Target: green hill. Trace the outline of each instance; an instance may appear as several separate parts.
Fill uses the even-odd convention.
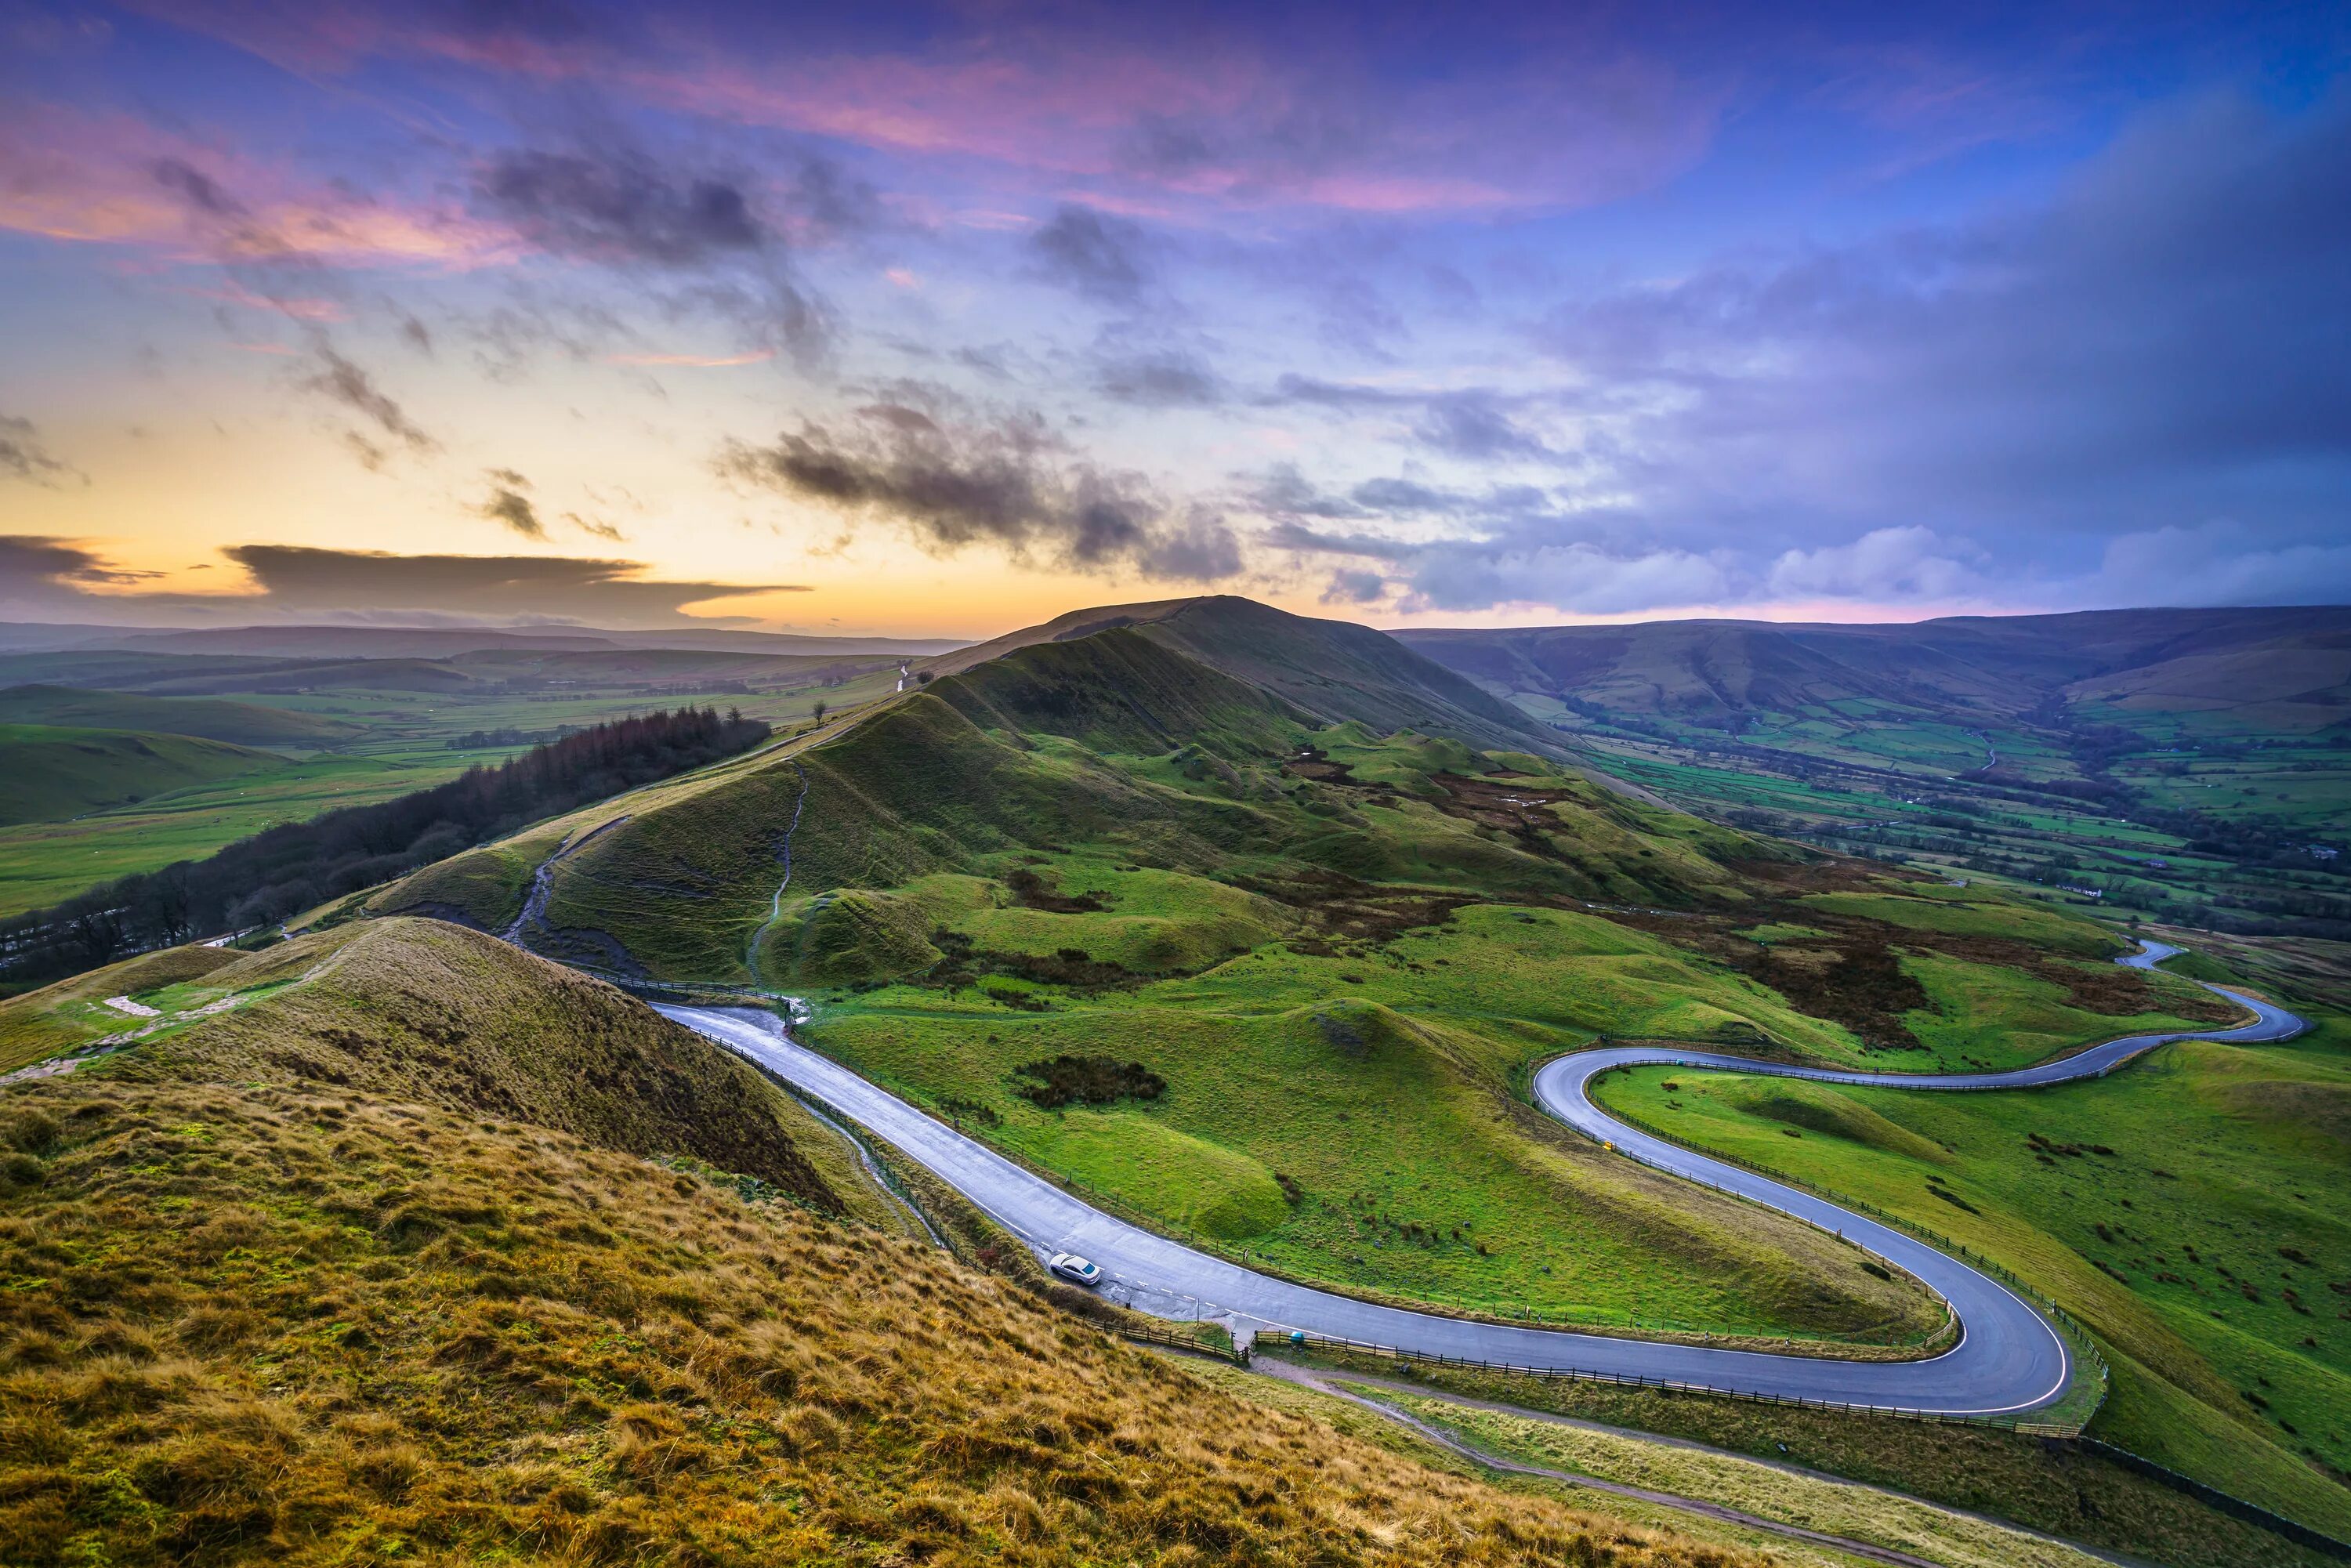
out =
[[[1215,669],[1280,696],[1327,724],[1360,721],[1384,734],[1409,727],[1482,746],[1553,747],[1551,733],[1441,664],[1399,648],[1395,640],[1358,623],[1302,618],[1234,595],[1083,610],[931,661],[925,666],[935,674],[961,673],[1042,643],[1066,643],[1125,628]]]
[[[1403,631],[1397,640],[1493,689],[1576,700],[1612,711],[1738,725],[1742,716],[1833,709],[1842,704],[1891,705],[1922,717],[2018,720],[2058,695],[2120,703],[2145,712],[2245,709],[2264,723],[2310,729],[2341,722],[2345,691],[2351,686],[2351,608],[2111,611],[2045,616],[1959,617],[1896,624],[1796,624],[1721,621],[1662,622],[1637,625]]]
[[[194,737],[240,745],[315,748],[334,744],[361,733],[358,727],[335,719],[256,705],[201,698],[170,698],[32,684],[0,690],[0,723],[42,725],[140,731]]]
[[[0,825],[67,820],[90,811],[137,801],[187,787],[282,766],[285,759],[274,754],[192,736],[25,724],[0,724],[0,746],[9,759],[5,777],[0,777]]]

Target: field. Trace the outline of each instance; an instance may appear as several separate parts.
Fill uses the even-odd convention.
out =
[[[278,756],[247,747],[183,736],[44,726],[0,724],[0,746],[8,757],[7,777],[0,781],[0,825],[65,819],[282,765]]]
[[[2292,1453],[2338,1474],[2351,1458],[2351,1333],[2340,1333],[2351,1284],[2351,1231],[2340,1211],[2343,1105],[2351,1104],[2351,1066],[2338,1019],[2311,1036],[2277,1047],[2179,1043],[2109,1079],[2031,1092],[1944,1095],[1783,1083],[1690,1071],[1643,1070],[1607,1080],[1600,1097],[1640,1122],[1823,1190],[1851,1193],[1997,1258],[2064,1302],[2094,1329],[2115,1367],[2114,1394],[2093,1433],[2283,1511],[2339,1531],[2351,1513],[2332,1484],[2281,1460]]]

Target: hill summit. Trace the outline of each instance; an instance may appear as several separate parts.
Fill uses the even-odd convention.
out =
[[[1281,922],[1301,923],[1342,884],[1437,886],[1468,898],[1501,890],[1681,904],[1729,878],[1717,856],[1771,855],[1752,841],[1625,798],[1570,770],[1540,726],[1390,638],[1357,624],[1298,617],[1245,600],[1219,597],[1083,612],[935,664],[931,681],[791,742],[666,786],[641,790],[425,870],[371,899],[369,911],[431,913],[494,931],[609,974],[674,981],[780,984],[799,977],[798,954],[862,952],[848,969],[879,976],[937,965],[944,899],[977,895],[940,877],[975,878],[1018,901],[1029,863],[1091,846],[1111,861],[1276,891]],[[1484,781],[1522,779],[1519,793]]]

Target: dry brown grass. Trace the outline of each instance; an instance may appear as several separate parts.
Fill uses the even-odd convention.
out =
[[[125,1082],[87,1073],[10,1092],[7,1138],[34,1163],[0,1201],[0,1561],[13,1565],[503,1561],[571,1563],[978,1563],[1761,1564],[1764,1556],[1673,1537],[1433,1471],[1307,1421],[1226,1396],[932,1250],[835,1223],[541,1129],[329,1089]]]

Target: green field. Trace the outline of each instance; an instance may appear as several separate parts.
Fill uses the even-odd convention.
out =
[[[5,779],[0,777],[0,826],[73,818],[93,810],[131,803],[284,765],[282,757],[248,747],[180,735],[0,723],[0,748],[8,758]]]
[[[1602,1103],[1651,1126],[1823,1190],[1853,1194],[2000,1260],[2065,1304],[2095,1332],[2115,1367],[2114,1393],[2093,1432],[2295,1516],[2311,1517],[2314,1475],[2284,1460],[2295,1453],[2338,1472],[2351,1458],[2351,1332],[2343,1332],[2345,1297],[2351,1294],[2351,1227],[2339,1206],[2351,1071],[2341,1019],[2327,1017],[2318,1033],[2278,1047],[2178,1043],[2108,1079],[2026,1092],[1936,1094],[1776,1082],[1733,1075],[1649,1068],[1610,1078],[1600,1090]],[[2330,1519],[2351,1519],[2351,1506],[2336,1504]]]

